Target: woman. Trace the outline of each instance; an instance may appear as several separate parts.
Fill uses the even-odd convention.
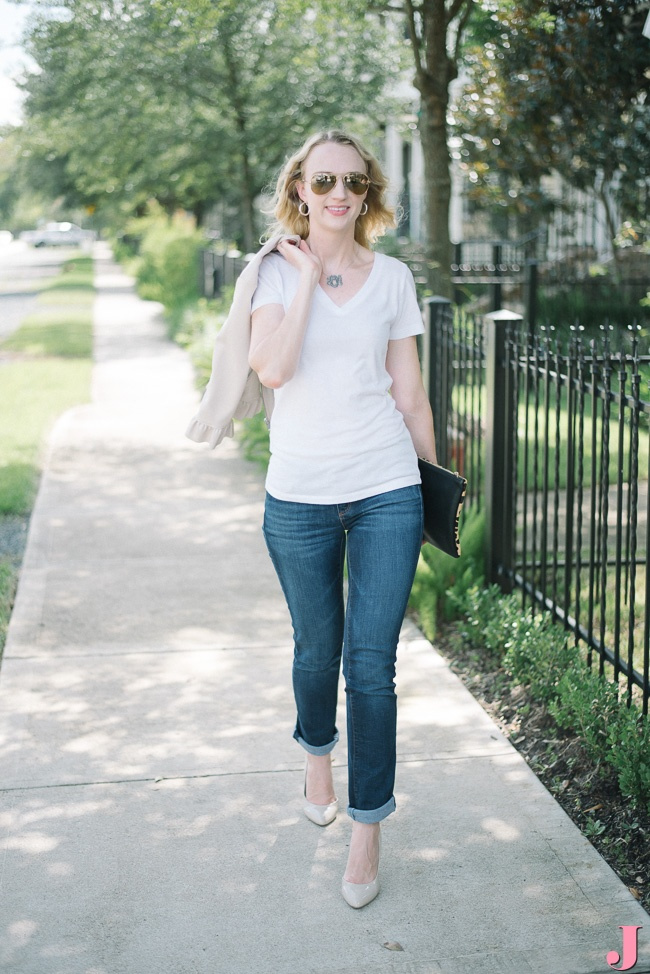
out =
[[[263,534],[292,616],[295,646],[292,678],[298,714],[294,737],[306,751],[305,814],[318,825],[329,825],[339,810],[332,780],[331,752],[337,742],[336,705],[341,655],[346,688],[349,799],[348,812],[353,821],[348,861],[341,892],[351,907],[362,907],[377,895],[381,821],[395,809],[396,703],[394,684],[396,648],[422,541],[422,512],[417,455],[436,461],[431,411],[421,380],[415,336],[424,330],[411,273],[402,262],[371,250],[369,244],[395,222],[384,202],[386,182],[375,159],[353,138],[336,131],[313,136],[285,165],[277,184],[275,212],[278,232],[300,235],[299,244],[285,239],[261,264],[252,309],[249,363],[264,385],[275,390]],[[348,575],[347,608],[342,594],[346,552]]]

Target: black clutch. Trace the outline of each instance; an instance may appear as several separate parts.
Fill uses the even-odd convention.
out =
[[[426,541],[453,557],[459,557],[461,553],[459,529],[459,519],[467,487],[467,480],[456,473],[418,457],[424,510],[424,537]]]

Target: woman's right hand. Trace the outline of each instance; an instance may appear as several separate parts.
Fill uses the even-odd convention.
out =
[[[305,240],[301,239],[298,244],[286,238],[278,244],[276,249],[287,261],[287,262],[302,274],[308,274],[314,278],[316,282],[320,279],[322,272],[322,264],[320,260],[310,249]]]

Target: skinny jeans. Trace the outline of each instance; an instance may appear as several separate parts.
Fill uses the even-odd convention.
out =
[[[263,529],[264,537],[290,611],[294,633],[293,684],[297,715],[294,737],[307,752],[318,755],[329,753],[338,741],[336,718],[339,674],[342,658],[345,684],[348,750],[348,815],[363,823],[377,823],[395,810],[396,720],[395,670],[397,645],[420,551],[423,526],[421,491],[417,484],[342,504],[308,504],[278,500],[267,493]],[[347,605],[344,599],[344,564],[347,556]]]

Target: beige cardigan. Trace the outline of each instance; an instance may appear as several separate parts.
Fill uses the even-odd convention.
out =
[[[268,420],[273,408],[273,391],[262,386],[256,373],[249,368],[248,360],[251,331],[251,301],[257,285],[259,270],[263,258],[274,250],[280,240],[287,239],[287,235],[272,237],[248,264],[237,279],[233,300],[228,316],[216,338],[213,355],[211,376],[197,413],[186,430],[186,436],[197,442],[208,442],[211,449],[216,447],[224,437],[232,437],[234,432],[233,420],[251,417],[264,409]],[[298,242],[300,237],[290,237]]]

